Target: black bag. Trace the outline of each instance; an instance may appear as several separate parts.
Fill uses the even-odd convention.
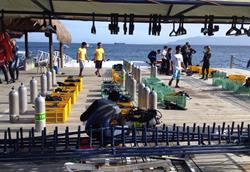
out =
[[[113,69],[116,71],[122,71],[123,67],[123,65],[121,64],[115,64],[114,66],[113,64]]]

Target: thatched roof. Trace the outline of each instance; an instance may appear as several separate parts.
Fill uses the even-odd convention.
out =
[[[47,32],[46,27],[49,23],[49,20],[38,19],[22,18],[15,18],[5,17],[4,20],[4,28],[8,31],[12,32],[15,36],[15,37],[26,32]],[[55,26],[56,28],[56,33],[58,41],[64,43],[71,43],[71,35],[65,27],[60,21],[56,20],[52,20],[52,26]]]

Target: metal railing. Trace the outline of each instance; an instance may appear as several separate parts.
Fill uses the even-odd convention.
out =
[[[9,128],[3,133],[4,138],[0,139],[0,161],[8,161],[37,159],[49,159],[53,158],[62,159],[70,159],[74,158],[87,159],[92,157],[101,156],[119,157],[132,156],[170,155],[187,154],[200,153],[241,152],[250,151],[250,123],[245,128],[243,123],[235,125],[235,122],[227,126],[225,122],[218,126],[215,122],[211,127],[205,123],[201,126],[195,123],[191,126],[188,126],[184,123],[181,127],[174,124],[171,126],[164,125],[157,128],[128,128],[123,126],[117,127],[95,129],[91,128],[87,130],[81,130],[80,125],[77,131],[70,132],[67,126],[64,133],[58,133],[58,129],[56,126],[52,134],[47,134],[46,128],[37,136],[35,136],[34,128],[28,131],[28,136],[24,138],[24,132],[22,128],[14,133]],[[109,136],[105,136],[107,132],[111,134]],[[116,135],[117,132],[121,134]]]

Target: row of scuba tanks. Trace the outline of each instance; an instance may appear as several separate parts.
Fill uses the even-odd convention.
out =
[[[20,114],[24,114],[27,111],[28,107],[28,101],[27,88],[22,82],[21,85],[18,89],[18,91],[17,92],[13,86],[12,89],[9,94],[9,110],[10,122],[16,122],[20,119]],[[41,86],[40,93],[38,93],[38,84],[37,80],[33,77],[30,81],[30,103],[36,105],[35,101],[38,96],[39,98],[39,95],[46,96],[47,92],[52,90],[53,85],[56,85],[56,75],[54,69],[51,73],[49,70],[46,74],[42,74],[40,78],[40,84]]]

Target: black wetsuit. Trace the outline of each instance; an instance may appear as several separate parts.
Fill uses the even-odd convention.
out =
[[[247,68],[249,68],[250,66],[250,59],[247,64]]]
[[[202,78],[204,78],[204,77],[207,79],[208,78],[210,63],[211,53],[204,53],[204,56],[202,62],[203,60],[202,73]],[[206,69],[206,78],[205,76],[205,71]]]
[[[188,58],[188,65],[192,65],[192,55],[196,53],[196,52],[197,51],[192,48],[189,49]]]
[[[166,58],[166,75],[170,75],[170,65],[171,57],[171,53],[167,53]]]
[[[185,44],[181,49],[181,53],[183,57],[183,62],[185,66],[188,66],[188,56],[187,47]]]
[[[155,65],[157,58],[156,59],[157,55],[157,52],[156,51],[152,51],[148,54],[148,58],[150,61],[151,65]]]

